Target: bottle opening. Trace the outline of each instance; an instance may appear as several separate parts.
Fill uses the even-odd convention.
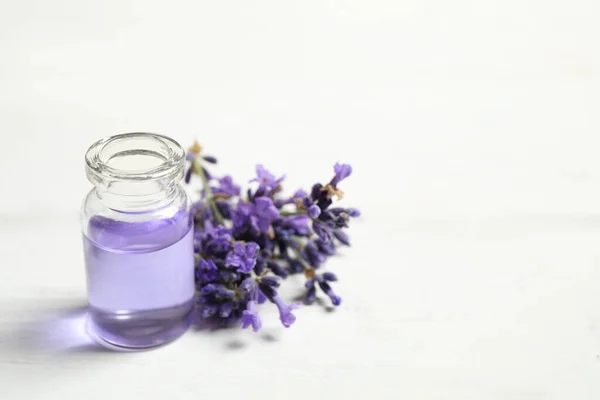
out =
[[[87,176],[94,185],[106,181],[128,181],[153,180],[164,178],[180,180],[185,164],[185,151],[176,141],[165,136],[151,133],[127,133],[105,138],[95,143],[88,149],[86,156]]]
[[[124,173],[139,173],[148,172],[157,169],[171,161],[177,162],[177,148],[174,147],[171,139],[165,138],[152,134],[125,134],[111,137],[99,148],[97,156],[99,166],[102,165],[116,171],[120,171]]]

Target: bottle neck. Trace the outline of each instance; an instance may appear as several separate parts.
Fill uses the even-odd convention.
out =
[[[155,210],[164,207],[171,203],[177,198],[179,190],[179,186],[173,182],[158,191],[150,191],[144,192],[144,185],[137,183],[127,183],[122,182],[122,190],[115,190],[114,186],[107,189],[103,187],[96,187],[95,192],[98,199],[107,207],[116,211],[129,212],[143,212]]]
[[[95,194],[104,205],[116,211],[131,212],[142,212],[156,209],[167,205],[175,199],[181,191],[178,184],[183,179],[185,163],[185,151],[179,144],[172,139],[161,135],[149,133],[130,133],[117,135],[103,139],[93,144],[86,153],[86,174],[91,183],[95,185]]]

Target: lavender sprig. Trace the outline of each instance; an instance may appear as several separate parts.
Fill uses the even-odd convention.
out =
[[[351,218],[358,217],[361,212],[352,208],[331,207],[334,198],[342,199],[343,193],[337,186],[352,173],[351,165],[335,163],[333,178],[325,185],[318,183],[312,186],[310,193],[300,189],[291,197],[282,196],[282,183],[286,176],[277,177],[261,165],[256,166],[256,177],[249,182],[258,182],[242,195],[241,187],[229,176],[217,177],[207,170],[206,163],[217,164],[216,158],[202,154],[202,147],[196,142],[185,157],[191,163],[184,178],[188,184],[193,174],[199,176],[202,183],[201,199],[193,205],[192,212],[195,223],[194,239],[197,297],[203,318],[213,318],[225,324],[241,323],[242,328],[252,327],[255,332],[260,330],[262,322],[258,314],[258,305],[268,300],[278,308],[282,325],[289,328],[297,319],[293,312],[300,304],[288,304],[277,294],[281,281],[293,274],[303,273],[306,278],[305,304],[310,304],[315,300],[318,288],[329,297],[333,306],[340,306],[342,299],[332,290],[331,283],[337,281],[337,276],[330,272],[320,272],[324,264],[340,245],[350,246],[348,235],[344,232]]]

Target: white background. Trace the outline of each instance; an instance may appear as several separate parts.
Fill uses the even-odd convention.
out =
[[[431,0],[115,1],[1,1],[0,12],[0,399],[343,399],[599,399],[600,395],[600,116],[600,3],[596,0]],[[351,162],[356,173],[341,186],[347,193],[344,204],[360,207],[364,216],[351,228],[353,246],[327,265],[341,277],[335,288],[345,301],[334,313],[316,305],[299,309],[295,326],[283,329],[272,306],[262,308],[264,330],[259,334],[237,329],[219,332],[191,331],[175,343],[154,351],[130,354],[100,352],[82,342],[76,317],[86,302],[78,215],[80,203],[90,184],[85,180],[83,158],[87,146],[101,137],[132,130],[166,133],[186,145],[196,138],[220,160],[219,173],[231,173],[242,182],[252,177],[254,163],[261,162],[276,173],[287,173],[289,190],[330,179],[334,161]],[[292,280],[288,299],[299,293],[303,282]]]

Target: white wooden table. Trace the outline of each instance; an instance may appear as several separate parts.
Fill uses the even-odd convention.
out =
[[[0,400],[141,399],[450,399],[463,400],[598,399],[600,395],[600,88],[599,5],[593,1],[359,1],[159,2],[155,1],[0,2],[0,183]],[[329,179],[334,161],[352,162],[356,173],[344,184],[345,204],[359,207],[365,215],[350,229],[354,246],[327,264],[341,279],[335,287],[344,301],[334,312],[317,305],[298,309],[296,325],[284,330],[273,307],[262,307],[264,329],[258,335],[246,330],[190,331],[173,344],[154,351],[126,354],[98,351],[84,335],[85,285],[78,217],[80,202],[89,186],[84,177],[83,156],[88,145],[102,136],[131,131],[154,131],[170,135],[187,144],[197,137],[220,160],[219,173],[231,173],[241,181],[251,179],[256,161],[279,173],[287,173],[288,191]],[[290,281],[285,295],[291,299],[302,289],[302,280]]]

